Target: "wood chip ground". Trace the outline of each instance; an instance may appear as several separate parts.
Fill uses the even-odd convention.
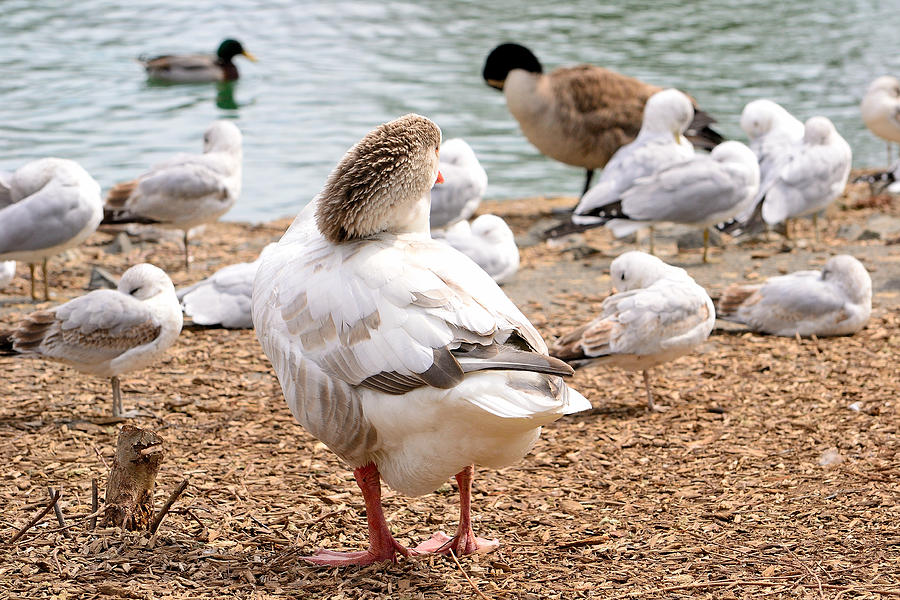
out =
[[[297,558],[318,548],[362,549],[366,533],[362,502],[349,470],[294,422],[252,331],[186,330],[162,363],[122,378],[123,404],[147,414],[132,421],[166,438],[169,452],[157,479],[156,506],[188,475],[191,482],[155,535],[88,528],[92,478],[104,489],[119,423],[110,417],[110,383],[50,362],[0,357],[0,600],[50,598],[490,598],[494,599],[583,598],[887,598],[900,596],[900,413],[900,245],[887,238],[850,243],[835,236],[842,224],[863,223],[878,212],[900,217],[900,203],[883,198],[872,203],[860,186],[850,186],[848,195],[830,211],[822,243],[750,242],[715,252],[719,265],[699,266],[700,251],[675,252],[673,243],[661,240],[662,258],[686,267],[714,295],[734,280],[757,279],[823,262],[828,255],[848,251],[862,258],[875,280],[875,310],[868,327],[853,337],[811,340],[765,337],[723,325],[697,352],[653,371],[653,383],[664,412],[648,414],[639,375],[594,366],[579,370],[571,381],[596,407],[548,426],[533,451],[519,465],[476,473],[473,506],[476,532],[502,541],[497,553],[453,560],[431,557],[365,568],[327,569],[310,567]],[[222,223],[211,226],[194,243],[195,268],[185,274],[178,239],[136,243],[126,255],[105,252],[114,235],[97,232],[85,246],[51,262],[52,303],[27,303],[27,265],[0,299],[0,329],[27,312],[80,295],[94,264],[120,275],[128,265],[147,260],[169,271],[180,286],[233,262],[253,259],[264,245],[280,236],[290,219],[263,225]],[[608,291],[610,258],[631,247],[600,230],[555,245],[539,244],[522,249],[522,270],[506,290],[548,339],[591,317]],[[385,511],[399,541],[414,545],[436,530],[453,531],[457,520],[456,490],[449,482],[435,493],[410,499],[385,489]],[[481,210],[506,216],[521,239],[540,220],[552,222],[551,207],[574,205],[574,199],[535,199],[484,205]],[[61,491],[60,505],[67,527],[62,531],[52,511],[12,546],[5,543],[49,502],[48,486]],[[800,225],[801,236],[812,237],[809,223]]]

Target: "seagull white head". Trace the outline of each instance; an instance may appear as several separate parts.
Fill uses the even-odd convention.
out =
[[[866,95],[883,95],[892,98],[900,98],[900,80],[892,76],[881,76],[871,82],[867,90]]]
[[[803,140],[805,144],[812,145],[824,145],[829,143],[831,136],[837,131],[830,120],[825,117],[818,116],[808,119],[805,123],[805,127]]]
[[[124,294],[132,296],[139,300],[146,300],[163,293],[169,292],[174,295],[175,291],[172,281],[164,271],[155,266],[148,263],[142,263],[130,267],[122,276],[117,287],[118,291]]]
[[[689,277],[683,269],[666,264],[658,257],[639,251],[630,251],[622,254],[613,261],[610,266],[610,273],[613,286],[620,292],[645,288],[664,278],[681,280]]]
[[[749,102],[743,109],[740,120],[740,127],[752,141],[770,132],[783,120],[791,115],[782,107],[769,99],[760,99]]]
[[[427,231],[429,202],[427,193],[434,184],[443,181],[439,171],[439,154],[441,131],[435,123],[421,115],[409,114],[381,125],[367,134],[348,151],[330,175],[319,197],[316,209],[316,222],[319,230],[330,242],[337,243],[367,237],[385,231],[399,233],[418,225],[424,207],[424,230]]]
[[[226,120],[217,120],[204,133],[204,145],[203,149],[204,153],[215,152],[240,152],[242,148],[242,135],[240,130],[233,122]]]
[[[641,130],[653,133],[671,133],[678,140],[691,123],[694,117],[694,108],[689,98],[684,93],[672,88],[655,93],[647,101],[644,108]]]
[[[749,165],[758,165],[757,157],[749,147],[739,141],[729,140],[718,145],[710,152],[710,157],[721,163],[735,163]]]
[[[486,214],[480,216],[473,221],[471,225],[471,230],[474,235],[495,243],[514,241],[514,236],[510,228],[502,218],[492,214]]]
[[[848,298],[857,303],[870,303],[872,295],[872,284],[870,275],[860,261],[849,255],[838,255],[829,259],[823,267],[821,278],[825,281],[831,282],[841,288]]]

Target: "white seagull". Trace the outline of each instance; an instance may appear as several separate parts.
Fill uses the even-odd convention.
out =
[[[617,200],[604,206],[602,217],[598,218],[597,224],[605,224],[617,238],[626,236],[642,228],[662,222],[672,222],[704,228],[704,243],[703,262],[708,262],[708,227],[729,219],[745,210],[752,201],[759,184],[759,168],[756,157],[748,147],[736,141],[727,141],[715,147],[710,154],[695,154],[691,160],[674,164],[649,176],[636,179],[630,187],[620,194]]]
[[[784,147],[791,148],[802,141],[804,133],[804,124],[780,105],[768,99],[757,99],[746,104],[742,112],[740,120],[740,127],[747,135],[750,141],[749,146],[757,156],[761,165],[766,164],[784,153]]]
[[[775,102],[767,99],[760,99],[749,102],[742,111],[740,125],[749,138],[749,147],[756,154],[760,168],[760,182],[759,189],[751,205],[732,220],[719,226],[718,229],[733,235],[744,233],[748,225],[759,222],[755,215],[766,191],[777,177],[780,169],[791,157],[802,144],[804,132],[804,124]]]
[[[408,115],[377,127],[348,151],[329,177],[322,192],[299,215],[274,250],[265,254],[254,284],[252,311],[257,336],[273,365],[295,419],[352,467],[365,501],[369,532],[369,549],[347,553],[320,550],[305,560],[324,565],[368,564],[420,552],[468,554],[493,550],[499,542],[476,537],[471,528],[470,504],[474,462],[494,469],[520,460],[536,440],[542,427],[571,412],[588,409],[590,404],[560,377],[572,373],[567,364],[549,357],[539,333],[483,270],[457,250],[429,236],[429,189],[443,178],[438,170],[440,131],[432,121],[417,115]],[[453,539],[439,533],[410,552],[392,537],[380,504],[380,479],[403,494],[420,495],[436,490],[454,473],[460,488],[460,523]]]
[[[192,228],[216,221],[232,207],[240,194],[242,179],[242,133],[232,121],[221,120],[213,123],[206,131],[203,138],[203,154],[180,154],[154,167],[134,180],[117,184],[107,194],[104,223],[123,223],[132,222],[153,224],[182,230],[185,253],[185,268],[189,267],[190,256],[187,235]]]
[[[656,93],[649,98],[644,108],[643,119],[640,131],[634,141],[618,149],[604,168],[598,181],[581,199],[576,207],[569,223],[564,223],[545,232],[545,237],[554,237],[603,225],[607,206],[616,203],[622,194],[640,178],[649,176],[672,165],[690,160],[694,155],[693,147],[683,136],[694,116],[694,109],[689,98],[678,90],[668,89]]]
[[[818,241],[818,226],[816,213],[826,207],[843,193],[850,173],[852,154],[850,146],[838,133],[829,119],[819,116],[806,120],[803,140],[790,156],[783,160],[775,173],[764,182],[767,187],[760,187],[759,194],[762,198],[761,217],[769,226],[785,221],[786,235],[790,238],[789,219],[812,215],[816,237]]]
[[[444,231],[434,231],[434,239],[441,239],[470,258],[483,269],[499,284],[510,280],[518,269],[520,261],[519,251],[512,231],[503,219],[496,215],[486,214],[478,217],[470,223],[466,221],[459,222]]]
[[[42,263],[44,279],[44,300],[49,300],[47,265],[48,259],[82,243],[96,230],[102,219],[103,211],[99,184],[75,161],[57,158],[42,158],[26,164],[12,173],[0,173],[0,261],[13,260],[28,262],[31,274],[31,297],[37,301],[35,270],[37,263]]]
[[[446,183],[431,190],[430,223],[432,230],[445,228],[471,217],[480,204],[488,183],[487,175],[469,144],[460,138],[454,138],[441,143],[440,168]]]
[[[263,253],[275,247],[274,243],[266,246],[259,257],[253,262],[232,264],[220,269],[210,276],[192,285],[178,290],[177,295],[185,315],[190,317],[194,324],[205,326],[218,326],[231,329],[253,327],[250,306],[253,284]]]
[[[649,369],[688,353],[707,339],[713,328],[715,320],[715,308],[706,291],[682,269],[668,265],[656,257],[642,252],[632,251],[621,255],[612,262],[610,269],[613,284],[623,289],[603,301],[601,315],[587,324],[561,337],[551,346],[551,355],[567,361],[588,361],[615,366],[628,370],[642,370],[649,409],[655,410],[650,384]]]
[[[900,143],[900,80],[892,76],[882,76],[872,82],[866,92],[861,103],[862,119],[870,131],[887,142],[887,164],[891,164],[891,153],[890,146],[892,142]]]
[[[850,335],[860,330],[870,318],[872,307],[872,282],[867,270],[857,259],[848,255],[839,255],[828,259],[821,271],[806,270],[771,278],[762,284],[733,284],[726,289],[719,301],[719,318],[744,324],[754,331],[780,336],[821,336]]]
[[[150,264],[143,263],[131,267],[122,275],[116,290],[104,289],[96,290],[51,309],[34,312],[23,319],[16,328],[0,335],[0,348],[19,354],[42,357],[64,363],[83,373],[110,378],[113,392],[113,416],[122,416],[122,408],[119,375],[148,366],[157,360],[176,340],[182,328],[182,315],[173,284],[164,271]]]

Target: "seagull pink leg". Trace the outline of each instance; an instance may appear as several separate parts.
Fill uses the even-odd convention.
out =
[[[474,472],[474,466],[470,464],[455,476],[459,487],[460,503],[460,519],[456,535],[452,539],[442,532],[435,533],[432,537],[415,548],[416,553],[433,553],[448,554],[452,550],[457,556],[475,553],[486,553],[496,550],[499,546],[499,540],[489,540],[475,536],[471,522],[471,491]]]
[[[313,555],[302,558],[314,564],[334,566],[358,565],[362,566],[387,561],[395,561],[397,552],[404,556],[410,556],[410,551],[401,545],[393,538],[383,513],[381,497],[380,475],[376,465],[370,463],[354,470],[354,475],[363,495],[365,501],[369,535],[369,547],[366,551],[356,552],[338,552],[322,549],[317,550]]]

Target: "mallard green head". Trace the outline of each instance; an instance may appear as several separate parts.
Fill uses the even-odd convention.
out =
[[[254,56],[245,50],[240,42],[234,39],[228,38],[221,42],[216,54],[222,60],[226,62],[230,62],[232,58],[238,55],[242,55],[253,62],[257,60]]]

